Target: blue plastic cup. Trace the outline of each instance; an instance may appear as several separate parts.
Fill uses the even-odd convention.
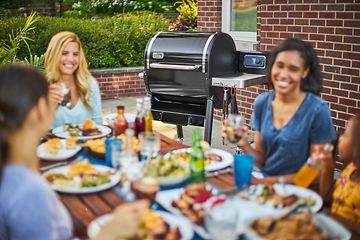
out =
[[[251,174],[253,170],[254,158],[252,155],[246,154],[235,154],[234,157],[234,175],[236,186],[239,188],[249,185],[251,182]]]

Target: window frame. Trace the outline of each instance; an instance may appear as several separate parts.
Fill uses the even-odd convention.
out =
[[[240,42],[257,43],[257,32],[247,32],[235,31],[231,31],[231,9],[232,11],[231,4],[231,0],[222,0],[222,25],[221,30],[224,32],[228,33],[236,42]]]

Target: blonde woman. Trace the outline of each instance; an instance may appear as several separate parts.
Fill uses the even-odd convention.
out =
[[[52,124],[52,128],[63,125],[67,123],[71,123],[75,124],[84,122],[85,119],[91,119],[100,125],[102,120],[101,97],[99,87],[96,81],[90,74],[79,37],[74,32],[64,31],[56,34],[51,39],[46,52],[45,65],[47,80],[49,84],[50,95],[51,99],[59,104],[54,120]],[[66,96],[62,90],[64,85],[69,88],[71,95],[68,103],[63,104]]]

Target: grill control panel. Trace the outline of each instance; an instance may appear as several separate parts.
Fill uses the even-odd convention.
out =
[[[255,55],[244,55],[244,67],[247,68],[257,68],[264,69],[266,66],[266,58],[265,56]]]
[[[268,55],[267,53],[259,52],[244,52],[240,51],[239,53],[238,51],[239,57],[239,71],[241,72],[257,74],[266,74],[266,70],[268,61]]]

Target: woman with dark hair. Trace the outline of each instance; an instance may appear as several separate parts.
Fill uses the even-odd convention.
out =
[[[60,239],[70,239],[72,232],[71,220],[66,210],[54,192],[38,173],[39,161],[36,155],[36,149],[42,136],[46,134],[54,116],[55,106],[48,96],[48,85],[44,76],[32,68],[14,65],[0,68],[0,239],[35,239],[39,240]]]
[[[255,156],[255,165],[260,168],[263,174],[270,177],[265,178],[267,182],[276,182],[280,180],[280,177],[285,177],[285,182],[291,182],[294,173],[297,172],[314,150],[336,139],[335,130],[332,123],[329,109],[326,103],[320,99],[319,95],[322,87],[322,83],[319,63],[315,51],[311,45],[298,39],[287,39],[273,50],[270,60],[268,77],[272,90],[261,94],[255,99],[253,113],[251,121],[251,126],[255,131],[254,142],[255,146],[253,147],[249,144],[247,136],[248,129],[244,126],[244,133],[242,139],[238,142],[238,146],[242,148],[244,152]]]
[[[39,143],[39,139],[46,133],[54,117],[57,104],[51,100],[48,91],[48,85],[45,77],[33,68],[19,65],[0,67],[0,239],[5,240],[9,239],[16,240],[30,239],[39,240],[67,240],[72,238],[72,224],[68,213],[65,208],[49,185],[38,173],[39,161],[36,155],[36,149]],[[129,239],[137,235],[139,226],[149,207],[149,203],[146,199],[132,203],[119,205],[113,213],[114,218],[103,228],[95,239]]]

